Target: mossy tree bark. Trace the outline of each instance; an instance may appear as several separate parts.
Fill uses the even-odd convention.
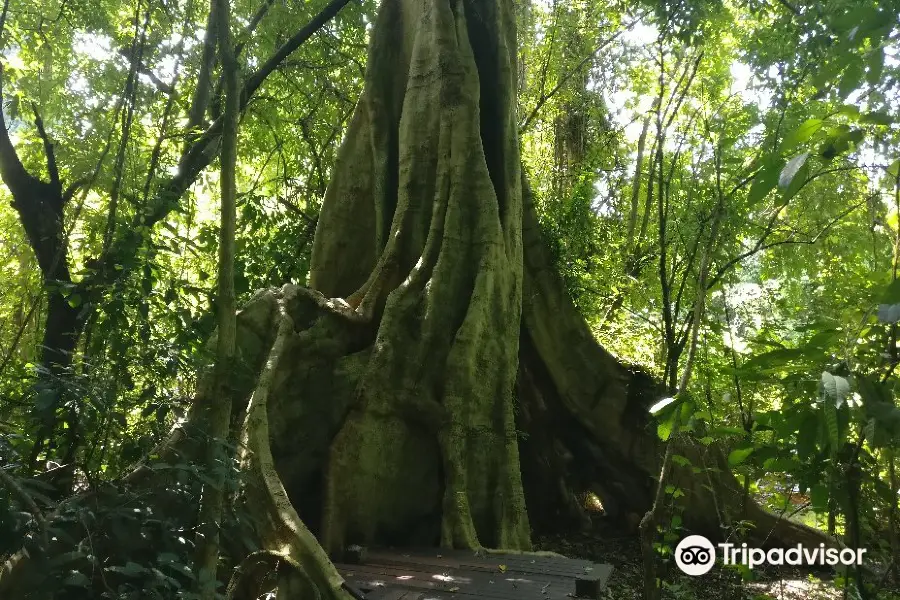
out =
[[[467,547],[527,548],[530,534],[522,489],[513,409],[522,293],[522,198],[515,120],[515,41],[511,3],[452,0],[385,2],[371,44],[367,82],[322,209],[313,253],[311,286],[328,296],[345,297],[352,308],[377,324],[373,344],[354,390],[353,406],[329,449],[321,536],[332,551],[347,540],[402,537],[412,523],[423,537],[436,536],[438,523],[443,544]]]

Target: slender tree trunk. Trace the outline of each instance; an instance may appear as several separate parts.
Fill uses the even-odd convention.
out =
[[[632,193],[628,225],[626,239],[627,239],[626,250],[629,256],[634,253],[635,233],[639,211],[639,205],[641,184],[643,177],[642,171],[645,146],[652,115],[648,114],[644,120],[638,143],[635,170],[632,183]]]
[[[219,0],[210,0],[202,51],[198,74],[188,115],[188,129],[194,129],[201,128],[204,124],[212,93],[212,80],[216,57],[216,45],[221,42],[222,34],[217,31],[222,21],[221,15],[215,14],[221,8]],[[222,52],[220,47],[220,57]]]
[[[218,17],[216,25],[220,58],[225,80],[225,106],[221,153],[220,188],[221,195],[217,302],[218,322],[215,371],[216,375],[215,395],[204,402],[208,407],[208,434],[206,453],[206,466],[215,484],[209,483],[204,487],[200,510],[195,569],[198,575],[199,594],[202,600],[214,600],[216,591],[219,544],[219,531],[224,511],[226,474],[231,464],[231,452],[227,450],[233,400],[232,377],[234,366],[236,331],[234,273],[236,210],[236,177],[237,143],[240,112],[239,68],[235,57],[231,33],[229,0],[215,0],[215,8],[210,11]]]
[[[900,563],[900,535],[898,535],[898,525],[897,496],[899,484],[896,472],[896,459],[895,454],[892,448],[888,448],[886,451],[888,462],[889,483],[892,494],[888,509],[889,521],[889,537],[892,560],[895,566]],[[896,581],[896,575],[892,577]],[[892,573],[896,573],[895,569]]]
[[[675,446],[674,440],[679,434],[681,423],[681,412],[679,408],[676,412],[665,454],[663,459],[653,504],[640,523],[641,544],[644,574],[644,600],[654,600],[660,596],[656,573],[656,552],[652,545],[663,510],[664,492],[669,480],[669,473]],[[720,197],[714,210],[710,237],[704,249],[701,257],[694,304],[691,337],[685,362],[677,388],[676,393],[683,393],[686,389],[691,377],[706,305],[707,281],[709,275],[711,256],[717,244],[718,233],[724,208]],[[676,351],[668,354],[678,357]],[[677,361],[673,366],[673,373],[677,366]],[[716,494],[716,490],[711,490],[711,494]]]

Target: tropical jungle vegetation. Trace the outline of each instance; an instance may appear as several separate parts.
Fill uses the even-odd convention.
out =
[[[785,598],[784,579],[821,583],[798,597],[888,598],[900,583],[900,406],[900,1],[879,0],[3,0],[0,29],[0,598],[354,598],[331,561],[352,544],[584,552],[624,543],[632,553],[615,564],[610,598]],[[868,549],[864,565],[821,572],[775,573],[780,585],[759,586],[760,573],[737,565],[715,567],[731,587],[708,588],[674,569],[673,548],[687,534],[775,548],[804,544]]]

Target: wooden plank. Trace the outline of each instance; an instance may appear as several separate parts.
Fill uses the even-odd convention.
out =
[[[503,565],[505,572],[555,575],[574,578],[582,575],[591,574],[599,565],[588,561],[549,557],[522,558],[518,555],[492,555],[490,559],[475,558],[470,551],[463,556],[447,556],[443,554],[390,553],[381,551],[371,551],[366,564],[425,566],[432,568],[443,568],[493,572],[500,572]]]
[[[444,549],[436,548],[383,548],[370,548],[371,552],[414,556],[433,557],[440,556],[469,562],[475,560],[490,562],[501,556],[505,561],[513,563],[538,561],[551,563],[555,562],[577,564],[591,564],[591,562],[583,559],[575,559],[559,556],[538,555],[533,553],[486,553],[478,555],[473,550]]]
[[[429,592],[426,594],[416,591],[401,589],[387,589],[375,592],[367,596],[366,600],[462,600],[457,598],[452,594],[448,594]]]
[[[422,592],[414,591],[401,588],[381,588],[381,589],[366,596],[366,600],[424,600],[424,595]],[[429,596],[429,600],[435,596]]]
[[[586,560],[521,554],[489,554],[478,556],[472,551],[448,550],[407,550],[393,551],[380,549],[370,551],[369,562],[376,562],[383,558],[399,559],[417,561],[427,561],[431,564],[466,565],[476,565],[497,566],[504,563],[508,568],[524,569],[545,568],[570,572],[574,575],[583,573],[584,569],[592,567],[595,563]]]
[[[407,595],[407,590],[400,588],[383,588],[366,595],[366,600],[405,600],[405,596]]]
[[[574,590],[574,582],[576,577],[569,575],[562,575],[550,573],[524,573],[512,571],[489,570],[485,568],[470,569],[462,568],[451,568],[444,566],[435,569],[433,565],[423,565],[414,563],[400,564],[370,564],[361,567],[349,565],[338,565],[339,570],[353,571],[354,568],[365,568],[370,572],[376,572],[385,576],[402,574],[408,576],[428,580],[440,580],[434,576],[470,577],[477,574],[479,579],[486,577],[496,580],[517,579],[529,579],[538,580],[544,583],[551,583],[555,586],[562,586]]]
[[[369,563],[365,565],[356,565],[336,564],[337,569],[343,573],[363,572],[371,574],[378,574],[385,577],[406,578],[415,578],[440,581],[444,576],[451,577],[465,577],[477,575],[481,579],[488,577],[496,580],[511,579],[523,579],[536,578],[544,582],[551,582],[561,584],[574,581],[575,577],[550,573],[521,573],[507,570],[503,571],[496,569],[492,570],[482,569],[453,568],[446,566],[423,565],[416,563],[394,563],[390,564],[374,563]]]
[[[471,551],[428,549],[410,549],[394,550],[376,549],[368,552],[365,564],[336,564],[338,569],[349,583],[366,593],[367,600],[536,600],[567,600],[575,595],[577,579],[582,578],[582,591],[586,582],[591,581],[591,595],[596,596],[596,589],[605,589],[613,567],[608,565],[573,559],[514,554],[494,554],[477,556]]]
[[[514,573],[489,573],[477,571],[463,571],[445,575],[407,569],[376,565],[351,566],[341,565],[340,569],[342,576],[358,588],[378,590],[380,584],[387,588],[399,587],[414,590],[428,590],[426,596],[430,599],[433,593],[450,594],[463,600],[467,598],[479,598],[505,600],[566,600],[574,591],[574,579],[538,576],[524,577]],[[442,580],[434,575],[448,578]]]

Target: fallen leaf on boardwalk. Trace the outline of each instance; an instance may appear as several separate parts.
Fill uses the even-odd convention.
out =
[[[501,564],[498,568],[501,573],[505,572],[507,568],[506,565]]]

